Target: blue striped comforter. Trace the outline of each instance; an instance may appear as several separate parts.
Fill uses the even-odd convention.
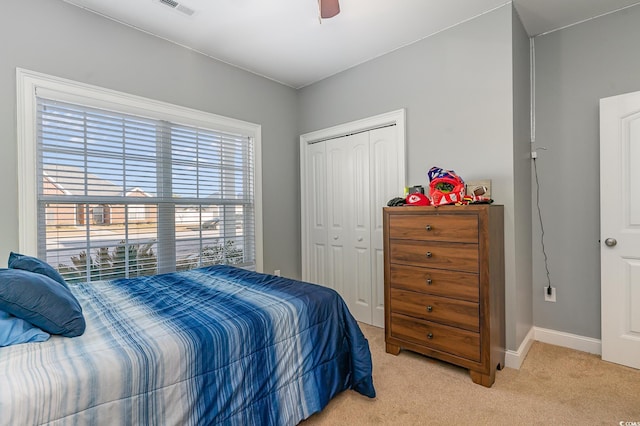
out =
[[[86,283],[73,286],[72,290],[82,305],[87,322],[85,335],[72,339],[54,336],[47,342],[23,344],[0,349],[0,425],[60,424],[101,425],[197,425],[220,424],[243,425],[293,425],[323,408],[334,395],[346,389],[353,389],[369,397],[375,397],[369,346],[342,299],[333,290],[299,281],[251,272],[227,266],[214,266],[190,271],[138,278]]]

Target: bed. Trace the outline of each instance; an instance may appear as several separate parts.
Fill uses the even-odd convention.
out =
[[[81,304],[87,328],[81,337],[52,336],[47,342],[22,344],[0,348],[0,425],[58,424],[185,425],[229,424],[234,425],[293,425],[323,409],[335,394],[351,388],[367,397],[374,397],[371,357],[367,341],[339,295],[331,289],[295,280],[252,272],[229,266],[218,265],[194,270],[138,278],[75,284],[69,288]]]

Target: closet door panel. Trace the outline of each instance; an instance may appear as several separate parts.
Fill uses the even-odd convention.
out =
[[[350,233],[350,240],[349,249],[352,261],[350,265],[353,274],[352,291],[348,304],[355,318],[360,321],[371,324],[371,265],[370,222],[371,215],[370,208],[370,155],[369,132],[355,134],[347,137],[347,144],[349,151],[349,174],[348,181],[350,182],[349,199],[346,206],[349,213]]]
[[[384,262],[383,239],[383,208],[389,200],[400,195],[401,188],[405,185],[401,179],[399,171],[404,169],[403,163],[404,159],[399,157],[397,134],[394,127],[386,127],[369,131],[370,147],[370,160],[371,204],[370,208],[371,222],[371,248],[372,254],[371,258],[372,284],[372,324],[380,327],[384,327]]]
[[[327,213],[327,241],[329,254],[328,258],[327,285],[342,295],[348,294],[349,288],[349,270],[344,261],[350,256],[349,244],[348,213],[345,203],[347,202],[347,186],[349,162],[348,153],[345,137],[326,141],[327,171],[326,179],[327,185],[327,195],[325,208]]]
[[[307,280],[316,284],[326,285],[328,268],[327,261],[327,223],[326,200],[326,183],[327,179],[325,143],[318,143],[307,146],[306,165],[307,175],[305,192],[307,203],[306,210],[308,215],[307,230],[308,275]]]

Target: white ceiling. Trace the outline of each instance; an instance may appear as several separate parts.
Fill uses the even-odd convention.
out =
[[[180,3],[176,9],[154,0],[63,0],[230,64],[296,88],[300,88],[389,52],[509,3],[504,0],[340,0],[341,13],[335,17],[319,22],[317,0],[167,0]],[[515,6],[529,35],[537,35],[570,25],[635,4],[640,4],[639,0],[514,0]],[[190,16],[180,11],[185,8],[195,12]]]

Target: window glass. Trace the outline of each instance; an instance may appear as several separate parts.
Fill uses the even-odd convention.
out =
[[[252,137],[210,129],[188,126],[170,121],[95,108],[37,96],[38,231],[39,257],[53,265],[69,280],[94,280],[147,275],[174,270],[184,270],[212,264],[230,264],[255,269],[254,163]]]

